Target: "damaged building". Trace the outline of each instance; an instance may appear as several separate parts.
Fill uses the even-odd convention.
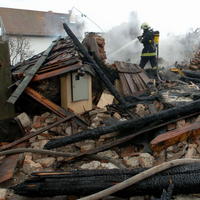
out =
[[[2,109],[0,113],[0,160],[0,196],[4,199],[17,199],[24,195],[24,199],[52,197],[59,196],[64,199],[100,199],[104,198],[131,199],[156,199],[169,200],[173,198],[178,199],[180,195],[191,195],[199,193],[200,153],[199,134],[200,127],[199,123],[200,107],[199,72],[194,70],[199,70],[199,53],[195,54],[189,65],[175,65],[170,68],[161,69],[154,79],[136,64],[119,61],[112,63],[106,62],[105,39],[98,33],[88,33],[82,43],[78,39],[65,22],[62,27],[67,33],[67,37],[60,37],[52,41],[51,45],[44,51],[11,67],[9,66],[8,47],[7,42],[1,40],[0,49],[1,53],[0,62],[0,76],[3,81],[0,90],[2,97],[0,103]]]

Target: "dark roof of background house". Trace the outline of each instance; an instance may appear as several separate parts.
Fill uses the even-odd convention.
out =
[[[19,35],[40,36],[55,36],[60,35],[64,33],[64,30],[62,24],[65,23],[63,22],[68,23],[69,14],[59,13],[55,13],[51,11],[45,12],[41,11],[27,10],[20,9],[6,8],[0,7],[0,15],[3,21],[4,26],[6,31],[6,34],[11,35]]]

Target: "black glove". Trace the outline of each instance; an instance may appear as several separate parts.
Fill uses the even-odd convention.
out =
[[[137,37],[140,42],[142,40],[142,36],[139,36]]]

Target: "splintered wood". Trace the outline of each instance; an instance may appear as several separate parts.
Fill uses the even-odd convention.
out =
[[[172,131],[167,132],[158,136],[154,139],[151,142],[151,146],[153,150],[154,151],[159,152],[166,148],[179,142],[187,140],[190,137],[195,137],[199,135],[200,135],[200,123],[193,123],[193,124],[183,127],[177,129]]]

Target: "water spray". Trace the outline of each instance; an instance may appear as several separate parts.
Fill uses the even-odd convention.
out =
[[[120,48],[116,50],[109,54],[107,55],[110,57],[114,56],[115,55],[128,47],[133,44],[138,40],[136,37],[135,39],[127,43]]]

